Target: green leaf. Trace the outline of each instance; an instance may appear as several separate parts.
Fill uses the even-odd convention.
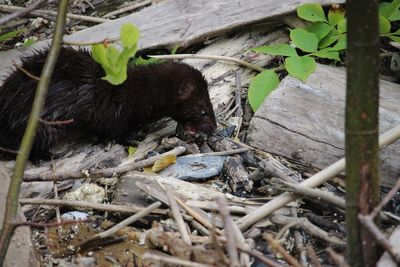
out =
[[[276,45],[270,45],[258,47],[251,49],[253,51],[271,55],[290,56],[296,56],[297,54],[296,49],[293,47],[287,44],[280,44]]]
[[[390,20],[393,15],[397,12],[400,6],[400,0],[393,0],[391,3],[383,2],[379,4],[379,14],[389,20]]]
[[[337,51],[333,51],[328,48],[316,52],[311,54],[313,55],[320,58],[324,58],[331,59],[335,60],[340,61],[339,54]]]
[[[126,47],[128,47],[136,45],[138,41],[139,37],[139,30],[137,27],[130,23],[127,23],[122,25],[120,33],[120,37],[122,44]]]
[[[254,112],[260,107],[266,97],[277,87],[279,83],[279,79],[277,75],[274,71],[270,70],[265,70],[254,77],[249,87],[248,94],[248,99],[251,106]]]
[[[345,50],[347,47],[347,37],[346,35],[342,35],[338,40],[338,41],[333,47],[329,48],[331,51],[338,51]]]
[[[328,34],[332,29],[332,27],[328,24],[324,22],[316,22],[305,28],[308,32],[315,34],[319,40],[320,40]]]
[[[320,21],[327,22],[324,12],[320,4],[314,3],[309,3],[297,7],[297,15],[301,18],[308,21],[315,22]]]
[[[31,37],[26,39],[25,39],[22,45],[24,49],[25,48],[26,48],[37,42],[37,39],[33,37]]]
[[[137,150],[137,147],[129,146],[128,147],[128,156],[132,156]]]
[[[339,33],[346,33],[347,31],[347,21],[348,20],[344,19],[342,20],[338,23],[337,28]]]
[[[290,37],[294,44],[300,49],[306,52],[314,52],[317,50],[319,41],[316,35],[307,31],[303,29],[292,29],[294,30],[290,30]]]
[[[170,54],[173,55],[175,55],[177,51],[180,46],[181,45],[175,45],[171,50]]]
[[[394,14],[389,18],[389,21],[399,21],[400,19],[400,10],[396,10]]]
[[[395,42],[400,43],[400,36],[388,36],[391,40]]]
[[[400,28],[395,31],[396,32],[389,33],[386,35],[400,35]]]
[[[391,25],[389,21],[389,20],[382,16],[379,16],[379,30],[380,34],[385,34],[390,32]]]
[[[300,57],[287,57],[285,60],[285,67],[288,72],[293,76],[298,78],[304,81],[313,73],[316,67],[316,63],[314,59],[311,57],[307,56],[304,56]]]
[[[160,60],[155,58],[151,58],[145,59],[140,56],[139,57],[134,59],[132,63],[134,64],[132,65],[143,65],[156,64],[161,62]]]
[[[0,42],[4,42],[17,36],[24,32],[26,30],[17,30],[13,31],[0,35]]]
[[[97,62],[103,66],[108,66],[110,65],[109,61],[107,57],[107,54],[105,46],[102,44],[97,44],[92,46],[92,56],[96,62]]]
[[[339,39],[341,35],[334,31],[331,31],[330,33],[319,42],[319,49],[321,49],[325,48],[329,46],[335,42]]]
[[[328,20],[329,24],[333,27],[337,25],[340,21],[344,19],[345,13],[345,11],[341,8],[330,8],[329,12],[328,13]]]

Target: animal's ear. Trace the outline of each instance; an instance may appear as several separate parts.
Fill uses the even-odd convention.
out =
[[[177,99],[182,100],[186,100],[190,98],[192,94],[195,90],[195,86],[192,80],[186,80],[182,82],[178,89],[177,95]]]

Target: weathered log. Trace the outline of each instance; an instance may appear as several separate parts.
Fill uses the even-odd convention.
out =
[[[250,123],[248,139],[249,144],[265,151],[300,161],[302,163],[312,165],[319,168],[324,168],[344,156],[344,122],[345,88],[346,74],[343,69],[322,65],[318,65],[316,71],[304,82],[289,76],[284,79],[279,86],[266,100],[257,112]],[[400,123],[400,108],[398,104],[400,100],[400,94],[399,85],[381,80],[380,117],[380,129],[381,133]],[[382,185],[390,187],[400,174],[400,142],[397,142],[381,151]]]

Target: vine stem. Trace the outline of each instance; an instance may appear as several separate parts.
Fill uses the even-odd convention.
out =
[[[260,72],[261,72],[267,69],[264,68],[251,63],[232,57],[225,56],[207,55],[187,54],[179,54],[175,55],[149,55],[149,57],[153,58],[169,60],[174,59],[200,59],[215,60],[232,62]]]
[[[0,266],[2,266],[8,249],[9,244],[15,229],[17,226],[17,218],[18,200],[20,192],[20,188],[27,161],[31,150],[38,126],[39,116],[44,104],[47,93],[48,86],[55,67],[60,50],[60,47],[65,26],[66,15],[68,4],[68,0],[61,0],[59,4],[56,22],[56,26],[54,35],[51,46],[43,69],[41,75],[36,92],[31,112],[25,132],[21,143],[19,152],[17,157],[13,174],[11,178],[6,201],[6,208],[3,221],[3,226],[0,235]]]

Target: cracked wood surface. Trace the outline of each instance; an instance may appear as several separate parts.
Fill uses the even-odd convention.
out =
[[[144,49],[164,47],[171,48],[178,44],[184,47],[207,40],[213,37],[220,36],[227,32],[252,24],[277,20],[281,15],[293,12],[298,5],[310,2],[316,2],[325,5],[345,2],[341,0],[247,0],[212,0],[198,0],[194,1],[182,0],[166,0],[156,5],[150,6],[130,15],[77,32],[66,37],[66,41],[83,42],[100,41],[108,38],[112,39],[119,36],[120,28],[122,24],[130,22],[138,26],[141,31],[141,35],[138,48]],[[23,52],[16,50],[1,52],[0,76],[5,74],[13,60],[18,61],[18,56],[29,54],[35,49],[48,45],[48,41],[43,41],[35,44]]]
[[[249,130],[248,140],[249,144],[263,150],[302,162],[320,168],[324,168],[344,156],[345,87],[346,77],[345,70],[319,64],[316,70],[305,83],[295,78],[288,76],[283,80],[280,85],[266,100],[252,119]],[[381,81],[380,86],[380,134],[400,123],[400,108],[398,104],[400,100],[400,86],[391,82]],[[400,174],[400,141],[398,141],[381,151],[381,172],[383,176],[383,185],[390,186],[396,181]]]

